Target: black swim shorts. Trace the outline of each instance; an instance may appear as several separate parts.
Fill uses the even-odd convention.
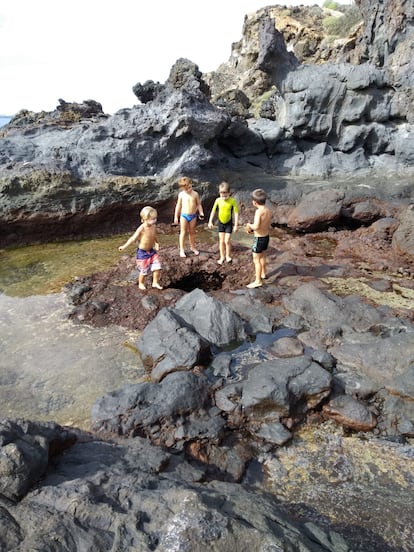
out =
[[[267,250],[269,243],[269,234],[268,236],[258,237],[255,238],[252,248],[253,253],[260,253],[266,250]]]

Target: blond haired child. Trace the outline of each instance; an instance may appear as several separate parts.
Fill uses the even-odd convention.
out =
[[[216,212],[217,213],[219,240],[219,247],[220,257],[217,262],[221,266],[225,260],[229,263],[232,261],[231,254],[231,236],[232,232],[236,232],[238,228],[239,212],[238,205],[235,199],[231,197],[230,185],[224,181],[219,186],[219,196],[215,201],[212,208],[209,219],[208,227],[213,229],[213,223]]]
[[[141,209],[140,216],[142,223],[131,237],[122,245],[117,248],[121,251],[133,243],[139,240],[138,247],[136,253],[136,267],[140,270],[138,282],[139,289],[146,290],[145,282],[145,278],[151,269],[153,277],[152,287],[158,289],[163,289],[159,283],[161,264],[158,253],[159,245],[157,238],[157,229],[156,225],[157,219],[157,211],[149,205]]]
[[[264,189],[255,189],[251,195],[253,204],[256,209],[253,223],[247,223],[245,227],[248,234],[253,233],[255,237],[252,248],[253,256],[253,262],[255,270],[255,280],[246,286],[249,288],[256,288],[262,286],[262,279],[266,279],[266,253],[269,243],[269,237],[272,215],[271,210],[265,205],[267,197]]]
[[[174,213],[174,224],[178,224],[178,220],[180,220],[180,230],[179,241],[180,257],[186,257],[185,248],[185,240],[188,234],[191,251],[196,255],[200,255],[195,244],[195,231],[197,219],[197,212],[200,219],[204,219],[204,214],[199,195],[196,191],[192,189],[192,182],[190,178],[186,177],[179,178],[178,185],[180,190]]]

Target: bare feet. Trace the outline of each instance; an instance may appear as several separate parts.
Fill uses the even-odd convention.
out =
[[[252,289],[259,287],[263,286],[261,282],[257,283],[259,282],[253,282],[249,284],[245,287]]]
[[[200,254],[198,250],[196,249],[191,249],[191,250],[194,254],[194,255],[198,256]]]
[[[163,288],[160,284],[156,283],[154,283],[153,282],[152,287],[157,289],[162,290]]]
[[[224,263],[224,259],[219,259],[217,262],[217,264],[222,265]]]
[[[185,258],[186,256],[185,252],[184,250],[180,250],[180,257]]]
[[[226,257],[226,261],[227,263],[231,263],[232,262],[232,258],[228,257]]]
[[[139,283],[138,285],[139,289],[144,290],[146,289],[146,286],[143,284]]]

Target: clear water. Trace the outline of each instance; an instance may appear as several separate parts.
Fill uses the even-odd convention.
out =
[[[0,250],[0,291],[12,297],[25,297],[60,292],[66,284],[79,277],[107,270],[116,265],[121,255],[134,253],[134,246],[123,252],[118,252],[118,246],[126,241],[130,234],[123,234],[103,238],[49,243]],[[168,234],[163,234],[159,237],[161,246],[178,245],[178,229]],[[217,237],[216,231],[203,229],[197,232],[197,239],[206,243],[212,243]]]
[[[69,282],[78,277],[105,270],[115,265],[120,256],[118,246],[124,242],[127,236],[114,236],[107,238],[65,242],[50,243],[0,250],[0,291],[10,296],[17,297],[27,297],[33,295],[42,295],[61,291],[62,287]]]

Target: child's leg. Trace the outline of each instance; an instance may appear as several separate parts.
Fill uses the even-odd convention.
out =
[[[223,232],[219,232],[219,247],[220,257],[218,263],[221,264],[224,262],[225,258],[225,233]]]
[[[139,289],[146,289],[145,282],[145,274],[144,274],[141,272],[140,272],[138,280],[138,283]]]
[[[225,248],[226,260],[227,262],[231,262],[231,233],[225,233]]]
[[[248,288],[254,288],[262,286],[261,275],[261,259],[262,253],[254,253],[253,251],[253,261],[255,272],[255,281],[247,285]]]
[[[185,250],[185,240],[188,229],[188,224],[187,220],[183,217],[180,217],[180,229],[179,242],[180,256],[182,257],[186,257]]]
[[[154,270],[153,273],[153,278],[152,287],[155,288],[159,289],[163,289],[161,285],[159,283],[160,274],[160,270]]]
[[[261,270],[260,275],[261,279],[266,279],[267,275],[267,269],[266,271],[267,265],[267,260],[266,253],[264,252],[260,255],[262,255],[260,259]]]
[[[194,219],[189,222],[188,225],[189,236],[190,248],[192,252],[196,255],[200,254],[198,253],[200,252],[196,249],[195,242],[195,232],[197,220],[195,217]]]

